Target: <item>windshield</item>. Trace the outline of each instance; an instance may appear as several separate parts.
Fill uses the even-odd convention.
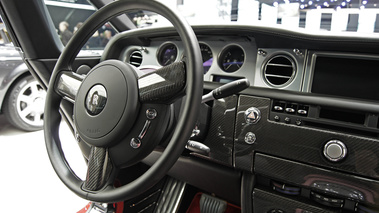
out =
[[[344,34],[366,36],[376,36],[375,34],[379,32],[379,0],[258,0],[159,0],[163,3],[175,9],[193,25],[234,24],[265,26],[276,27],[291,30],[317,34],[323,33],[334,34]],[[68,41],[75,32],[86,19],[96,10],[90,3],[85,0],[45,0],[46,4],[63,44],[66,45]],[[148,11],[130,11],[127,15],[129,22],[140,28],[172,25],[165,18]],[[97,31],[83,48],[87,50],[99,50],[103,49],[111,37],[113,37],[117,32],[111,24],[107,23]],[[95,6],[98,2],[105,4],[100,0],[90,0]],[[126,28],[131,28],[125,24]]]
[[[169,0],[161,0],[172,7],[177,8],[190,24],[198,25],[205,24],[221,24],[236,23],[250,25],[257,25],[277,27],[293,30],[313,33],[322,32],[328,32],[338,34],[345,32],[353,32],[371,34],[379,32],[379,0],[367,0],[262,0],[258,1],[250,0],[182,0],[175,1]],[[128,15],[138,27],[144,27],[162,25],[168,24],[165,19],[148,12],[139,11],[138,13],[132,13]]]

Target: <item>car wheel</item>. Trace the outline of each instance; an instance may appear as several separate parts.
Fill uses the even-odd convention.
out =
[[[16,81],[11,88],[6,97],[3,107],[3,112],[8,121],[14,126],[22,130],[27,131],[35,131],[43,129],[43,121],[45,100],[46,92],[36,80],[31,76],[29,75]]]

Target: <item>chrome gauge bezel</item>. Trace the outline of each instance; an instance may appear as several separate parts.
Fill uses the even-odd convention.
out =
[[[203,52],[201,48],[201,45],[203,45],[207,47],[211,52],[211,58],[213,58],[212,63],[207,71],[205,70],[204,70],[204,74],[205,74],[210,70],[214,63],[213,63],[215,59],[213,51],[211,47],[207,43],[203,42],[199,42],[199,45],[201,50],[203,62],[203,68],[204,68],[204,64],[205,62],[203,56]]]
[[[179,49],[177,45],[175,43],[171,42],[165,42],[159,47],[156,55],[156,59],[159,65],[164,66],[166,66],[172,63],[177,61],[178,59],[179,53]],[[171,61],[171,62],[167,64],[168,63],[162,63],[161,58],[164,55],[161,55],[166,53],[163,51],[166,51],[168,47],[175,47],[176,49],[176,54],[175,59]]]
[[[222,71],[229,73],[233,73],[236,72],[242,68],[246,60],[246,53],[243,47],[237,44],[230,44],[226,46],[222,49],[222,50],[218,56],[218,64]],[[243,52],[243,58],[242,65],[237,69],[230,71],[229,71],[224,68],[223,61],[226,56],[227,52],[228,52],[233,48],[237,48]]]

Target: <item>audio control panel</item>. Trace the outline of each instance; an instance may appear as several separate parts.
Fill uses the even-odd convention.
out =
[[[329,129],[352,134],[356,134],[371,137],[375,137],[379,132],[379,115],[367,112],[348,110],[339,108],[327,107],[319,105],[313,105],[280,100],[271,100],[268,120],[280,123],[299,126],[305,126],[314,128]]]

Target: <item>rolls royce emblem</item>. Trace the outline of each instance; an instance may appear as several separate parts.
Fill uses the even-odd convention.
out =
[[[92,104],[93,106],[97,106],[98,104],[99,94],[98,96],[97,90],[92,96],[91,100],[92,98]]]
[[[100,114],[105,107],[107,100],[107,93],[105,87],[99,84],[92,87],[87,94],[85,106],[88,113],[93,116]]]

